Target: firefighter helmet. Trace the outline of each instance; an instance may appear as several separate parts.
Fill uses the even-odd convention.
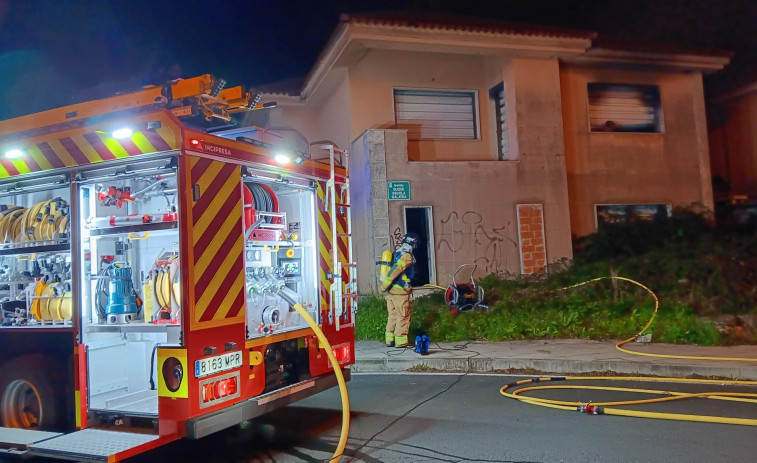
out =
[[[412,232],[409,232],[404,235],[402,242],[403,244],[407,244],[410,245],[413,250],[417,250],[419,243],[419,239],[418,235]]]

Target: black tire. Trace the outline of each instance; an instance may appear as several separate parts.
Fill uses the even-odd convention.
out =
[[[39,355],[28,355],[10,361],[0,366],[0,421],[3,426],[36,430],[60,430],[62,418],[64,413],[65,403],[62,391],[65,387],[55,364],[50,358]]]

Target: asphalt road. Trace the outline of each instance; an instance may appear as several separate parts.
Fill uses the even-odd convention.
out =
[[[499,392],[500,387],[519,378],[509,376],[430,374],[355,374],[349,384],[352,418],[348,445],[341,462],[391,463],[405,462],[753,462],[757,452],[755,427],[609,416],[595,416],[535,406],[504,397]],[[328,462],[338,440],[341,420],[340,402],[337,390],[327,392],[246,424],[196,441],[183,440],[131,459],[127,463],[202,462]],[[719,400],[691,399],[672,403],[634,406],[637,410],[757,418],[757,404]],[[535,391],[533,395],[581,402],[638,399],[639,394],[572,389],[560,391]],[[684,391],[708,391],[725,389],[714,386],[605,382],[601,385]],[[756,389],[740,389],[754,393]]]
[[[398,462],[696,462],[753,462],[757,451],[755,427],[606,416],[593,416],[530,405],[503,397],[499,392],[500,387],[518,378],[504,376],[404,374],[354,375],[349,387],[352,415],[350,436],[343,462],[391,463]],[[129,462],[199,461],[218,462],[327,462],[338,440],[341,418],[339,397],[337,391],[329,391],[251,423],[246,429],[233,429],[198,442],[181,442]],[[634,408],[664,412],[721,415],[757,418],[757,405],[700,398],[682,402],[638,406]],[[584,390],[540,392],[564,400],[593,401],[640,398],[635,394]],[[672,390],[674,385],[614,383],[608,385]],[[682,389],[676,384],[675,390],[701,391],[713,390],[713,386],[689,386]]]

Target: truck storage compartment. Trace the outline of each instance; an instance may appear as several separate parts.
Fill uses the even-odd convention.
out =
[[[264,177],[250,175],[244,178],[245,262],[247,335],[251,339],[307,327],[307,322],[278,294],[284,292],[304,307],[315,320],[319,320],[317,241],[315,226],[315,191],[309,184],[284,183],[268,180]]]
[[[70,327],[72,319],[70,232],[70,187],[66,175],[46,177],[28,181],[0,184],[0,326],[5,327],[30,327],[41,328],[66,325]]]
[[[82,324],[87,353],[89,377],[89,406],[91,411],[133,415],[157,415],[158,409],[156,358],[156,346],[180,343],[181,305],[177,186],[176,171],[169,159],[136,165],[85,172],[78,183],[81,208],[80,228],[82,239]]]

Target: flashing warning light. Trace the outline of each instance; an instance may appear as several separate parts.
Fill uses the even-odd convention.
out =
[[[21,150],[17,149],[11,149],[4,154],[7,159],[17,159],[23,156],[23,152]]]
[[[190,139],[190,145],[195,146],[201,145],[200,144],[200,140],[196,139]]]
[[[121,128],[114,130],[112,133],[112,137],[116,139],[123,139],[127,138],[131,136],[133,132],[132,129],[128,128]]]

